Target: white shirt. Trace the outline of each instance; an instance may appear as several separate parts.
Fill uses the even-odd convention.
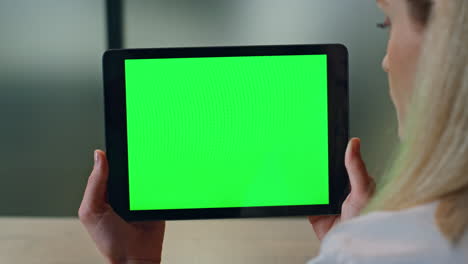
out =
[[[377,212],[346,221],[336,226],[327,234],[322,243],[320,252],[317,258],[311,260],[306,264],[437,264],[468,264],[468,232],[465,233],[459,243],[455,246],[445,239],[436,226],[434,214],[438,203],[432,203],[397,212]]]

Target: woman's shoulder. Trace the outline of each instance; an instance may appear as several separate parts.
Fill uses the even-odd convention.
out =
[[[437,203],[436,202],[396,212],[377,212],[356,218],[340,224],[333,228],[323,241],[319,257],[310,263],[347,263],[351,264],[358,263],[427,263],[468,263],[468,233],[465,234],[461,242],[455,247],[450,244],[439,231],[436,225],[434,215]]]

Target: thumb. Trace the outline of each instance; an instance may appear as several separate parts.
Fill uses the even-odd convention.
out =
[[[101,214],[108,210],[109,206],[106,200],[107,183],[108,175],[108,165],[105,153],[99,149],[94,152],[94,165],[93,170],[89,176],[87,184],[81,204],[78,212],[79,216],[83,221],[92,220],[92,218]]]
[[[352,138],[349,142],[346,150],[345,157],[345,164],[349,177],[351,188],[350,199],[355,200],[362,201],[366,201],[372,193],[374,186],[374,180],[369,175],[366,167],[361,155],[360,146],[361,146],[359,138]]]

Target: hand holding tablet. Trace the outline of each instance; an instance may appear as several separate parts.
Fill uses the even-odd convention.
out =
[[[106,144],[109,167],[108,195],[110,203],[116,212],[126,220],[150,220],[255,217],[297,215],[338,214],[343,200],[346,196],[347,176],[344,166],[344,153],[348,137],[348,71],[346,49],[340,45],[291,45],[287,46],[270,46],[113,50],[106,52],[104,58],[105,109],[106,117]]]

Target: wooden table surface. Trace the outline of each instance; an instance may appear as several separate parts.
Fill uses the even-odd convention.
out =
[[[182,263],[225,264],[274,264],[285,263],[292,264],[299,263],[303,264],[318,253],[319,244],[307,219],[303,218],[281,218],[218,220],[174,221],[167,222],[166,233],[163,250],[163,263],[174,264]],[[93,243],[84,229],[76,218],[14,218],[2,217],[0,221],[0,264],[14,264],[81,264],[106,263],[100,255],[95,248]]]

